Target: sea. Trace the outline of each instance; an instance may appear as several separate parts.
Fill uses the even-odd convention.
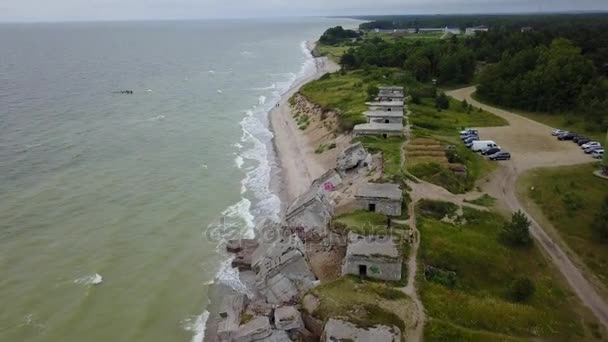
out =
[[[208,314],[208,287],[217,282],[239,289],[242,285],[221,246],[227,237],[252,237],[254,224],[262,219],[279,220],[281,202],[269,185],[276,163],[267,113],[296,80],[314,72],[314,62],[305,42],[319,37],[331,25],[357,26],[350,20],[335,18],[279,18],[271,19],[132,22],[25,23],[0,24],[0,341],[15,342],[202,341]]]

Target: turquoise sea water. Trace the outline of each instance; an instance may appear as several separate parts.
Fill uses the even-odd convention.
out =
[[[311,18],[233,21],[36,24],[0,24],[0,341],[184,341],[201,339],[209,284],[217,277],[225,283],[235,283],[235,274],[225,267],[225,255],[217,249],[218,242],[207,238],[208,229],[221,225],[249,233],[255,220],[264,217],[276,218],[281,203],[268,189],[274,160],[266,113],[296,78],[313,71],[314,66],[302,43],[319,36],[327,27],[340,23],[339,19]],[[132,89],[133,95],[112,93]]]

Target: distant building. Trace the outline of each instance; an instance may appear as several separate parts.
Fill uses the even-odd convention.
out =
[[[528,32],[533,30],[533,28],[529,26],[525,26],[527,27],[522,27],[521,30],[522,33]]]
[[[345,260],[342,269],[342,275],[354,275],[389,281],[397,281],[401,280],[401,276],[403,257],[398,245],[391,236],[382,236],[378,235],[370,236],[364,236],[350,232],[348,236],[348,245]]]
[[[387,138],[390,136],[403,136],[403,125],[396,123],[367,123],[363,124],[355,125],[353,132],[355,136],[375,135],[380,136]]]
[[[363,113],[367,118],[367,123],[375,123],[398,124],[403,125],[403,112],[393,111],[367,111]]]
[[[490,29],[486,26],[483,25],[479,26],[466,28],[465,33],[465,35],[474,35],[478,32],[488,32],[489,30]]]
[[[402,192],[398,184],[386,183],[367,183],[359,188],[355,196],[357,205],[360,209],[384,214],[390,216],[400,216],[402,212]]]
[[[459,35],[462,33],[460,28],[456,27],[452,27],[446,26],[444,29],[444,33],[447,34]]]
[[[403,113],[404,105],[403,101],[376,101],[372,102],[367,102],[366,105],[368,105],[370,110],[373,111],[398,111]]]

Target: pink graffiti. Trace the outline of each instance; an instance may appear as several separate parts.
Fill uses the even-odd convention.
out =
[[[323,187],[325,191],[335,191],[335,186],[330,182],[328,182],[324,184]]]

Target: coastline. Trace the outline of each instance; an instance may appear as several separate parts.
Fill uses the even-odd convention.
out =
[[[315,72],[295,82],[287,92],[281,95],[278,105],[269,112],[270,129],[274,136],[273,141],[274,151],[277,162],[277,169],[272,172],[279,177],[271,178],[271,188],[281,200],[283,209],[294,199],[308,189],[313,180],[317,178],[327,171],[328,167],[323,165],[316,156],[314,149],[305,133],[299,129],[297,123],[293,120],[289,100],[295,94],[299,91],[302,86],[321,77],[325,74],[338,71],[341,67],[326,57],[313,57],[315,64]],[[316,43],[309,41],[305,44],[311,55]]]
[[[308,189],[313,180],[320,176],[328,169],[317,157],[306,133],[300,130],[292,116],[289,99],[300,90],[302,86],[321,77],[326,73],[338,71],[341,67],[326,57],[313,57],[312,52],[316,44],[309,40],[306,44],[306,49],[315,65],[315,72],[295,80],[288,90],[280,95],[279,101],[268,113],[268,129],[273,133],[272,144],[273,150],[268,157],[271,165],[269,190],[274,194],[279,197],[281,204],[280,214],[281,218],[290,202]],[[237,294],[236,290],[225,284],[216,281],[208,289],[209,304],[204,314],[205,320],[202,324],[205,328],[193,337],[192,342],[212,342],[217,341],[217,323],[214,318],[218,316],[221,304],[221,299],[227,296]],[[241,282],[251,293],[255,292],[254,279],[255,275],[251,272],[237,272]],[[255,232],[257,240],[257,228]]]

